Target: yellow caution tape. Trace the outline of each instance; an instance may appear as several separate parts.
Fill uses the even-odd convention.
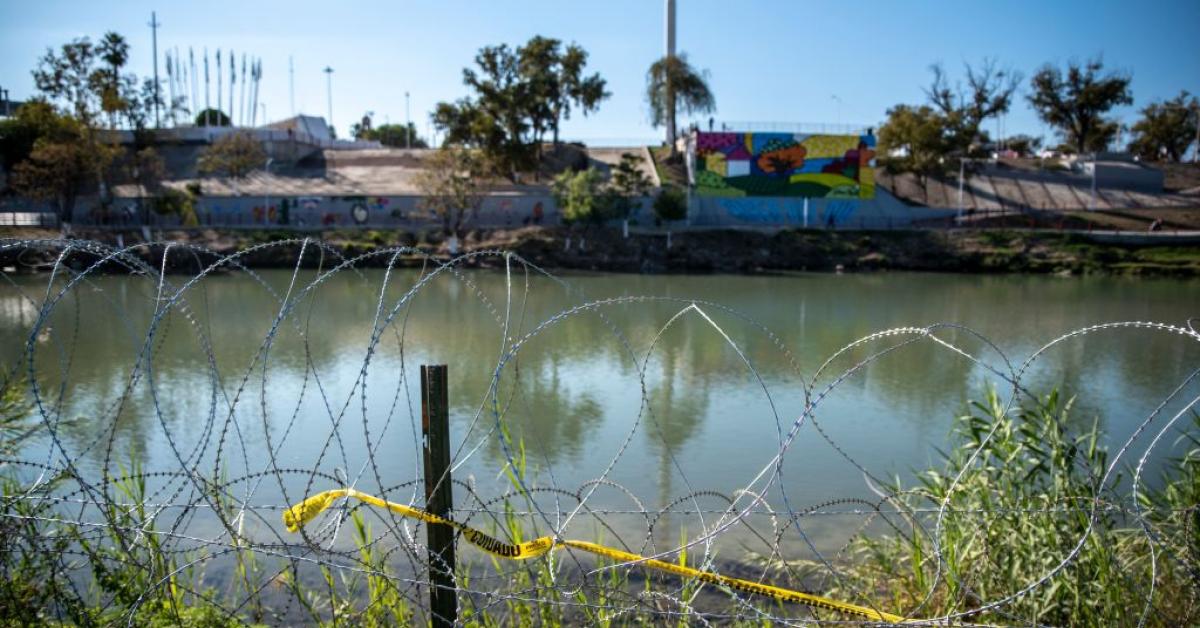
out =
[[[507,543],[461,523],[401,504],[387,501],[351,488],[326,491],[308,498],[283,512],[283,520],[288,531],[294,533],[339,499],[352,497],[372,505],[390,510],[401,515],[430,523],[450,526],[462,532],[467,541],[494,556],[518,560],[522,560],[539,557],[558,547],[570,547],[622,562],[639,563],[654,569],[749,593],[767,596],[776,599],[839,612],[881,622],[898,623],[905,620],[899,616],[810,594],[708,572],[623,551],[589,542],[573,540],[556,540],[548,536],[517,544]]]

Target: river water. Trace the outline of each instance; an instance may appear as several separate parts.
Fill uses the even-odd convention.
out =
[[[229,480],[228,493],[262,516],[245,524],[263,535],[279,534],[278,507],[348,479],[359,489],[421,504],[419,364],[449,365],[455,494],[460,517],[487,526],[493,501],[512,492],[510,457],[535,491],[528,526],[577,538],[615,538],[635,549],[711,530],[731,498],[746,507],[754,494],[764,497],[754,510],[845,512],[863,506],[846,498],[876,500],[866,481],[911,480],[913,472],[939,463],[954,417],[991,385],[1009,391],[1004,378],[1047,342],[1085,326],[1114,321],[1153,321],[1180,326],[1200,312],[1200,282],[1192,280],[919,274],[800,274],[784,276],[662,276],[570,274],[550,278],[514,265],[511,271],[343,271],[321,279],[317,270],[219,274],[204,278],[173,301],[167,300],[188,277],[168,276],[169,287],[148,276],[95,276],[71,285],[55,279],[50,295],[66,289],[26,347],[47,291],[47,275],[24,276],[0,287],[0,342],[6,367],[25,370],[31,354],[44,412],[56,429],[29,442],[21,458],[54,466],[70,463],[96,480],[137,458],[145,471],[188,471]],[[1123,442],[1200,363],[1200,344],[1177,333],[1123,327],[1081,335],[1057,344],[1026,368],[1020,383],[1035,394],[1057,387],[1078,398],[1073,414],[1083,426],[1097,416],[1113,447]],[[838,547],[866,518],[852,512],[806,519],[805,532],[821,547]],[[185,476],[176,474],[156,485],[152,500],[174,506],[199,500]],[[1163,423],[1200,392],[1193,381],[1122,459],[1132,466]],[[873,339],[837,356],[839,350],[879,330],[940,324],[930,336],[910,332]],[[1150,454],[1153,478],[1175,439],[1171,436]],[[720,534],[751,539],[750,528],[771,530],[765,519]],[[204,523],[176,524],[204,538]],[[815,408],[805,416],[806,391]]]

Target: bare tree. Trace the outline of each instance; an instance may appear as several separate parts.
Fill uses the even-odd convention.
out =
[[[419,206],[434,212],[441,218],[445,235],[459,237],[465,224],[477,213],[490,187],[489,168],[481,151],[453,146],[447,146],[440,149],[427,159],[416,179],[417,186],[422,194]]]
[[[981,146],[987,135],[980,130],[984,121],[1007,112],[1023,77],[1020,73],[1010,69],[1000,67],[994,59],[985,58],[978,68],[965,64],[966,84],[956,83],[952,86],[945,70],[939,63],[929,67],[934,76],[931,85],[924,90],[930,102],[942,115],[945,121],[947,148],[962,155],[968,154]]]

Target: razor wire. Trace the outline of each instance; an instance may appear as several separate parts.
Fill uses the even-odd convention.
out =
[[[359,622],[372,604],[401,604],[412,622],[427,622],[431,561],[420,530],[427,523],[341,500],[310,525],[288,534],[280,517],[291,506],[325,490],[363,487],[383,500],[422,507],[419,411],[410,387],[413,353],[436,360],[466,359],[490,365],[487,384],[458,394],[456,432],[449,481],[457,494],[451,518],[513,544],[541,534],[557,541],[587,533],[638,559],[603,561],[570,550],[515,564],[492,560],[459,544],[467,565],[454,573],[461,621],[466,617],[554,623],[520,614],[545,607],[565,623],[669,621],[803,625],[862,622],[828,610],[777,604],[731,587],[664,576],[638,568],[646,561],[678,562],[709,573],[838,594],[846,601],[923,624],[970,623],[985,613],[1007,624],[1037,624],[1010,610],[1017,601],[1042,595],[1078,558],[1102,518],[1118,517],[1139,532],[1152,577],[1125,585],[1145,592],[1138,625],[1161,622],[1163,601],[1153,593],[1161,569],[1178,569],[1190,578],[1193,598],[1200,587],[1200,565],[1192,549],[1167,542],[1144,497],[1148,462],[1200,404],[1200,361],[1189,364],[1172,392],[1138,421],[1094,480],[1091,497],[1034,508],[956,508],[951,498],[984,449],[972,450],[938,504],[917,508],[904,499],[908,494],[853,454],[819,419],[818,409],[862,372],[916,344],[930,345],[982,370],[1004,386],[1003,414],[1040,400],[1027,375],[1047,351],[1087,336],[1118,333],[1167,334],[1184,343],[1200,341],[1193,326],[1144,321],[1113,322],[1067,331],[1018,362],[984,335],[956,322],[889,328],[854,339],[821,360],[801,359],[778,333],[726,303],[670,296],[632,295],[592,299],[574,284],[509,251],[485,250],[445,259],[408,247],[383,247],[350,257],[322,241],[297,237],[222,254],[181,242],[142,243],[120,248],[84,240],[21,240],[0,242],[0,254],[39,269],[45,284],[0,276],[34,315],[17,360],[6,366],[6,381],[24,381],[31,424],[0,460],[0,468],[20,478],[3,495],[9,551],[36,553],[68,575],[59,602],[120,606],[123,623],[135,625],[140,608],[165,586],[176,587],[235,621],[277,624]],[[513,434],[537,375],[522,371],[523,360],[566,325],[585,316],[597,320],[636,381],[629,391],[638,408],[611,438],[589,445],[602,451],[595,478],[564,487],[552,463],[530,475],[524,442]],[[692,479],[661,421],[671,410],[654,399],[650,382],[672,330],[686,324],[703,328],[760,397],[778,442],[763,450],[756,471],[731,492],[717,491]],[[949,518],[976,518],[980,525],[1032,514],[1087,518],[1085,530],[1047,570],[1011,590],[982,592],[954,575],[939,540]],[[813,521],[853,519],[851,539],[880,532],[929,542],[932,575],[923,593],[902,608],[882,608],[880,595],[847,573],[854,558],[849,538],[832,550],[813,535]],[[499,336],[496,347],[473,347],[471,357],[438,355],[436,338],[416,337],[426,294],[436,285],[457,286]],[[276,312],[239,367],[228,365],[216,348],[243,320],[214,320],[208,310],[208,286],[231,275],[267,298]],[[871,498],[843,496],[814,503],[785,477],[785,461],[800,436],[820,439],[861,477]],[[331,329],[313,324],[328,296],[322,290],[349,275],[353,278],[351,298],[368,306],[367,338],[339,348],[360,355],[355,373],[329,372],[312,354]],[[128,364],[111,355],[118,377],[104,398],[86,399],[91,416],[73,419],[81,334],[112,333],[137,350]],[[642,437],[654,441],[685,490],[657,506],[614,478]],[[88,568],[112,556],[132,556],[149,543],[154,555],[132,600],[91,593]],[[201,372],[206,390],[181,395],[206,406],[192,409],[186,427],[172,406],[170,346],[186,341],[201,355],[182,366]],[[762,372],[758,357],[729,333],[732,324],[760,339],[790,368],[785,380],[803,395],[802,411],[790,416],[777,401],[779,384]],[[152,469],[130,460],[122,442],[128,421],[145,423],[157,442]],[[614,314],[633,308],[666,310],[647,340],[631,339]],[[134,316],[100,281],[119,276],[122,290],[137,291],[149,311]],[[292,257],[285,281],[270,281],[254,268],[260,256]],[[118,313],[119,329],[87,328],[93,298]],[[538,290],[555,290],[569,304],[540,316],[531,302]],[[281,406],[271,376],[289,369],[301,376]],[[503,294],[498,299],[479,284],[477,272],[503,273]],[[411,457],[411,471],[390,464],[398,445]],[[681,520],[698,524],[699,532],[672,542]],[[460,472],[484,470],[508,483],[462,478]],[[1128,487],[1116,477],[1133,460]],[[1198,506],[1179,509],[1194,526]],[[1001,427],[997,423],[979,437],[987,444]]]

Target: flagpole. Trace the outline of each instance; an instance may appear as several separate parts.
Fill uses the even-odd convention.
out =
[[[219,47],[216,52],[216,64],[217,83],[216,106],[219,113],[223,106],[222,88],[223,86],[221,52]],[[220,120],[218,115],[217,123],[220,124]]]
[[[189,58],[191,97],[191,101],[193,109],[198,105],[197,98],[197,83],[196,68],[194,60],[194,49],[189,45]],[[193,121],[196,112],[192,111]]]

